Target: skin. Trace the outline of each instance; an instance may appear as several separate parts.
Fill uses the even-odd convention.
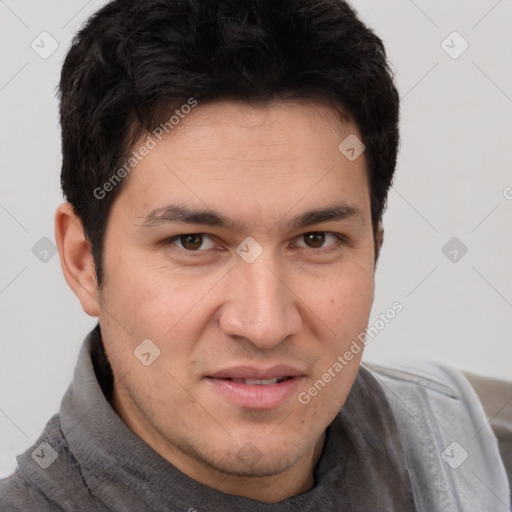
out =
[[[344,403],[357,372],[362,351],[306,406],[297,399],[298,392],[307,391],[367,327],[374,291],[375,252],[364,154],[351,162],[337,148],[348,134],[359,134],[353,123],[342,123],[334,110],[321,104],[297,102],[273,103],[265,107],[229,102],[199,105],[134,168],[113,204],[106,230],[103,265],[105,280],[98,289],[91,252],[81,224],[69,204],[60,205],[56,215],[56,235],[63,272],[86,313],[99,318],[104,344],[115,375],[112,406],[129,427],[148,445],[190,477],[226,493],[274,503],[313,487],[313,471],[323,446],[326,430]],[[233,405],[202,377],[219,370],[240,365],[266,367],[284,363],[300,369],[305,375],[296,394],[274,409],[253,410]],[[144,219],[151,211],[177,202],[188,207],[213,210],[246,226],[239,232],[222,227],[167,222],[143,228]],[[323,222],[296,229],[286,225],[289,218],[342,201],[359,210],[359,216]],[[133,355],[137,346],[148,337],[162,351],[148,367]],[[246,263],[235,250],[250,235],[264,250],[254,262]],[[198,250],[170,238],[189,233],[206,233]],[[325,237],[314,243],[304,234],[324,231]],[[238,456],[248,452],[256,455],[251,465]],[[378,247],[382,242],[382,228],[378,228]],[[343,243],[329,233],[345,235]]]

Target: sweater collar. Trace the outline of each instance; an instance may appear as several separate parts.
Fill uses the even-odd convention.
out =
[[[72,383],[62,401],[60,415],[62,431],[81,469],[84,480],[91,493],[106,507],[118,510],[191,510],[206,511],[282,512],[294,510],[335,510],[368,511],[414,511],[412,493],[397,428],[389,405],[379,384],[366,368],[360,367],[355,382],[343,408],[326,430],[326,437],[322,453],[314,470],[315,484],[310,490],[276,503],[271,504],[226,494],[196,481],[180,471],[134,434],[121,419],[109,403],[112,391],[112,372],[103,348],[99,324],[86,338],[81,348]]]

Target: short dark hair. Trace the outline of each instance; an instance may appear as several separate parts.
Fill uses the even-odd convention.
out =
[[[64,196],[82,222],[94,259],[98,283],[102,282],[102,251],[109,210],[123,183],[98,199],[98,192],[125,161],[142,135],[151,132],[175,110],[193,99],[200,103],[230,100],[265,105],[274,100],[315,100],[325,102],[337,110],[345,120],[355,121],[364,144],[370,191],[372,222],[375,233],[385,207],[395,168],[399,141],[399,99],[382,41],[359,19],[353,9],[343,0],[114,0],[96,12],[76,35],[63,65],[59,90],[63,158],[61,180]]]

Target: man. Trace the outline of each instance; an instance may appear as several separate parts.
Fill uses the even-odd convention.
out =
[[[18,471],[0,483],[0,510],[251,511],[327,510],[378,511],[497,510],[509,501],[508,486],[494,435],[471,388],[458,372],[433,365],[403,370],[360,366],[373,296],[375,266],[383,240],[382,215],[395,167],[398,142],[398,97],[381,42],[340,0],[276,1],[112,1],[94,15],[76,37],[64,63],[60,88],[63,156],[62,185],[67,202],[56,212],[56,236],[64,277],[87,313],[100,321],[84,342],[72,383],[62,401],[60,413],[52,418],[38,441],[18,458]]]

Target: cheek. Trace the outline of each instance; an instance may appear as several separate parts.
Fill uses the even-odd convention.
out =
[[[130,261],[128,258],[121,261],[111,261],[108,270],[108,279],[105,283],[104,294],[108,300],[105,304],[116,318],[122,319],[128,330],[134,333],[134,337],[153,338],[163,343],[174,337],[173,333],[180,332],[180,339],[187,336],[184,331],[199,328],[197,318],[192,324],[190,320],[201,301],[215,285],[218,277],[212,274],[191,278],[182,270],[168,266],[151,267],[146,263],[134,260]]]
[[[333,325],[333,330],[338,333],[344,338],[356,336],[359,332],[367,327],[373,298],[373,285],[369,285],[363,286],[357,286],[345,287],[341,289],[336,297],[332,297],[329,306],[330,319]]]
[[[342,340],[346,340],[356,335],[367,326],[374,293],[374,278],[373,269],[360,267],[353,267],[345,272],[337,274],[322,281],[324,286],[313,285],[305,282],[301,288],[303,290],[308,290],[304,300],[318,316],[321,321],[328,327],[328,337],[334,337],[337,344]]]

